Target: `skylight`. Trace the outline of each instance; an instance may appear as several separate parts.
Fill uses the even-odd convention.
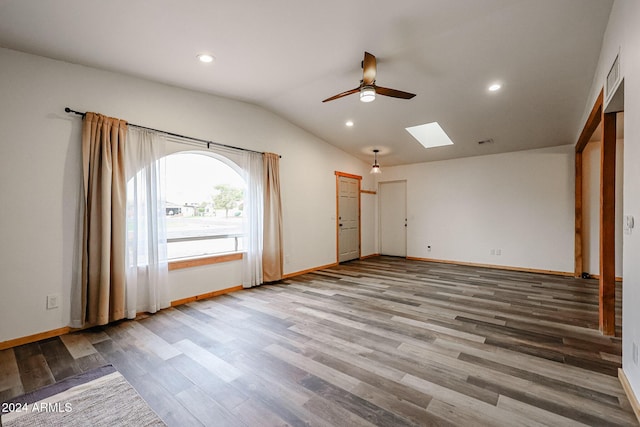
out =
[[[421,145],[422,145],[426,148],[430,148],[454,144],[437,122],[433,122],[426,124],[405,128]]]

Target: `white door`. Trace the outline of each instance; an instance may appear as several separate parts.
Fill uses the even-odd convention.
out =
[[[343,262],[359,258],[360,254],[359,210],[359,200],[360,182],[358,179],[342,176],[338,176],[338,261]]]
[[[385,255],[406,257],[406,232],[407,228],[406,205],[406,181],[397,181],[395,182],[384,182],[379,184],[380,240],[380,254]]]

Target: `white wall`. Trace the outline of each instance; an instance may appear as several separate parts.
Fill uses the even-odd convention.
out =
[[[242,261],[238,260],[218,264],[206,265],[184,269],[174,270],[169,272],[170,290],[170,297],[171,301],[179,300],[209,293],[215,291],[241,285],[242,283]]]
[[[92,111],[125,119],[130,122],[236,146],[281,154],[281,172],[284,228],[285,274],[336,262],[335,201],[335,170],[363,176],[364,187],[370,188],[374,185],[365,164],[277,116],[255,105],[182,89],[119,74],[88,68],[0,48],[0,193],[3,207],[0,211],[0,342],[67,326],[69,319],[69,299],[76,248],[75,240],[81,184],[80,135],[81,122],[80,117],[64,113],[65,106],[81,111]],[[239,262],[171,273],[172,298],[181,298],[239,285]],[[363,236],[374,223],[370,202],[363,205]],[[46,297],[49,293],[62,296],[60,309],[46,310]],[[362,256],[376,252],[372,239],[363,239]]]
[[[640,54],[640,24],[640,3],[636,0],[616,0],[612,9],[604,39],[597,70],[589,97],[584,109],[584,122],[599,92],[604,85],[607,74],[616,55],[620,52],[620,67],[624,82],[624,162],[623,215],[634,215],[636,222],[640,219],[640,166],[638,162],[640,158]],[[639,256],[640,252],[640,231],[637,226],[630,234],[624,234],[623,245],[623,270],[624,274],[623,291],[623,369],[637,397],[640,397],[640,367],[632,359],[632,345],[640,345],[640,268]],[[576,135],[582,130],[577,128]]]
[[[572,145],[550,148],[385,168],[380,181],[407,180],[407,205],[408,223],[407,254],[412,257],[497,265],[572,273],[574,266],[574,153]],[[501,255],[490,255],[492,250],[500,249]],[[429,244],[432,252],[426,251]]]

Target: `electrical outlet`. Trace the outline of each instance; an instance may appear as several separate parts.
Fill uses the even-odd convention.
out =
[[[501,254],[501,249],[496,249],[496,255],[500,256]]]
[[[47,310],[54,309],[59,307],[59,296],[55,294],[51,295],[47,295]]]
[[[638,365],[638,347],[636,343],[634,341],[632,344],[632,359],[635,365]]]
[[[491,249],[490,251],[490,255],[494,255],[496,254],[496,250],[495,249]]]
[[[429,244],[427,247],[427,252],[431,252],[431,247]]]

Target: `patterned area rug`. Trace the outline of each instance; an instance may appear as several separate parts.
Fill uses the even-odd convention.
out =
[[[122,375],[112,365],[108,365],[64,380],[12,399],[1,404],[0,423],[1,427],[88,426],[161,426],[165,425]]]

